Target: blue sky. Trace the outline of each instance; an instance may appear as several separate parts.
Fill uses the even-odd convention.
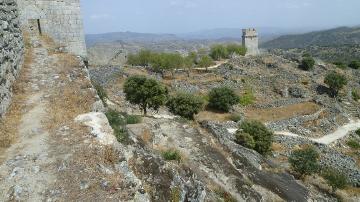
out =
[[[81,0],[86,33],[100,33],[122,31],[127,31],[151,33],[183,33],[207,29],[220,28],[266,27],[289,28],[327,28],[346,25],[360,25],[360,0],[126,0]]]

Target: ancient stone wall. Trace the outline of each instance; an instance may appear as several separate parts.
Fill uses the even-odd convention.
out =
[[[259,44],[258,34],[255,29],[251,28],[249,29],[243,29],[243,34],[242,39],[243,47],[244,45],[247,49],[247,54],[250,55],[255,55],[259,54],[258,44]]]
[[[17,0],[20,8],[20,15],[22,26],[30,31],[30,33],[37,34],[44,34],[50,36],[58,44],[63,47],[69,52],[86,58],[86,49],[83,25],[82,17],[80,7],[80,0]]]
[[[15,80],[22,65],[24,49],[22,34],[20,28],[18,17],[18,13],[17,6],[15,0],[0,0],[0,117],[4,115],[11,102],[12,90],[12,86]]]

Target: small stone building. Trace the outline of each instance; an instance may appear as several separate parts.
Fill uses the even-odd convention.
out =
[[[247,48],[247,55],[256,55],[260,53],[259,49],[258,48],[259,41],[258,36],[258,34],[256,30],[257,29],[251,28],[247,29],[243,29],[242,44],[244,46]]]
[[[23,28],[33,34],[38,34],[40,35],[45,34],[54,39],[56,43],[65,48],[70,53],[84,57],[86,57],[86,49],[83,24],[80,7],[80,0],[17,0],[20,13],[20,20]]]

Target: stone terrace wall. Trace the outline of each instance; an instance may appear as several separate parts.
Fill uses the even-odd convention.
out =
[[[42,33],[43,33],[51,37],[58,44],[65,47],[70,53],[84,57],[86,57],[86,49],[83,25],[82,17],[80,7],[80,0],[17,0],[20,8],[21,22],[24,27],[29,26],[29,21],[39,20]]]
[[[19,24],[17,6],[15,0],[0,0],[0,117],[4,115],[11,102],[12,90],[12,86],[17,76],[19,71],[22,64],[24,52],[24,47],[22,35]]]

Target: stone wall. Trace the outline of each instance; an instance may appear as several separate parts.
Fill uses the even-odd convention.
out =
[[[30,31],[30,33],[37,34],[45,34],[51,37],[58,44],[66,49],[70,53],[84,57],[86,57],[86,49],[83,24],[80,7],[80,0],[17,0],[20,8],[20,17],[22,26]]]
[[[255,55],[259,54],[258,44],[259,44],[258,34],[256,30],[252,28],[248,29],[243,29],[243,34],[242,39],[243,47],[244,45],[247,49],[247,55]]]
[[[12,86],[15,80],[22,65],[23,58],[24,52],[24,47],[22,35],[19,24],[17,6],[15,0],[0,0],[0,117],[4,115],[11,102],[12,90]]]

